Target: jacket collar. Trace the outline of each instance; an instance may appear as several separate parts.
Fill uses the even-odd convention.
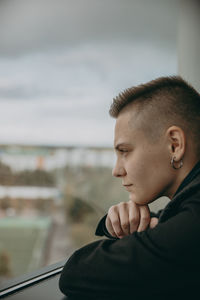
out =
[[[200,159],[193,168],[185,178],[180,185],[173,197],[172,200],[193,180],[199,173],[200,175]]]
[[[180,185],[177,190],[172,199],[163,210],[160,215],[159,218],[159,222],[161,222],[165,220],[170,216],[168,215],[172,215],[177,212],[176,211],[179,206],[186,200],[190,199],[194,194],[198,193],[200,194],[200,160],[193,168],[185,178]],[[200,199],[200,196],[196,197]]]

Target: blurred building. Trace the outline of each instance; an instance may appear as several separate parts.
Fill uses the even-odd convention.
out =
[[[0,147],[0,160],[7,165],[11,167],[11,169],[16,171],[25,170],[33,170],[37,169],[49,171],[55,169],[62,168],[66,166],[80,166],[103,167],[113,167],[115,158],[113,148],[93,147],[64,147],[66,148],[56,147],[50,148],[41,146],[35,147],[18,146],[18,147],[10,145],[11,146],[4,146]]]

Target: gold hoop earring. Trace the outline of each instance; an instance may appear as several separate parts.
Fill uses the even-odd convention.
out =
[[[174,164],[175,160],[176,157],[172,157],[171,162],[170,162],[173,168],[176,169],[180,169],[183,165],[183,161],[181,158],[180,162],[180,165],[177,167],[176,168]]]

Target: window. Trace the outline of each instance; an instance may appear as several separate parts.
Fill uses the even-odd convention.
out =
[[[109,117],[108,111],[113,97],[126,88],[157,77],[176,73],[176,24],[177,16],[176,1],[119,1],[78,0],[74,1],[20,1],[1,1],[0,6],[0,165],[0,282],[5,281],[55,263],[70,256],[75,249],[95,239],[94,232],[97,223],[111,205],[127,198],[127,193],[122,188],[120,182],[111,177],[111,170],[114,164],[113,137],[114,120]]]

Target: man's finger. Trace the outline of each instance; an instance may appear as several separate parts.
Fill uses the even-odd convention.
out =
[[[129,203],[129,217],[130,229],[130,233],[134,233],[133,232],[137,231],[138,225],[139,225],[140,215],[139,209],[137,205],[132,201],[127,202]]]
[[[118,207],[116,206],[114,206],[110,208],[108,214],[110,221],[111,224],[114,232],[116,236],[120,238],[124,235],[123,232],[122,228],[121,227],[120,221]]]
[[[130,233],[129,215],[129,211],[127,205],[128,207],[127,203],[123,202],[121,203],[120,203],[118,207],[119,209],[119,216],[121,228],[123,232],[124,237],[125,235],[129,235]]]
[[[154,228],[158,223],[158,218],[154,217],[152,217],[150,223],[149,227],[152,228]]]
[[[113,237],[117,237],[112,226],[109,216],[107,216],[106,221],[106,227],[108,231]]]
[[[137,230],[139,232],[143,231],[149,226],[150,222],[150,211],[148,205],[141,205],[140,207],[139,205],[140,215],[140,222],[139,226]]]

